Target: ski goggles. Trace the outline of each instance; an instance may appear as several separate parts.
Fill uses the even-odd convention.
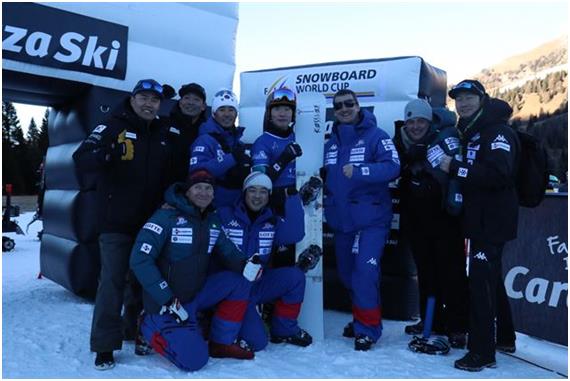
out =
[[[163,96],[163,86],[154,80],[150,79],[146,80],[141,80],[138,82],[133,90],[132,94],[133,96],[142,91],[152,91],[156,93],[161,97]]]
[[[281,101],[288,101],[293,103],[296,102],[296,94],[291,90],[287,88],[281,88],[274,90],[272,94],[271,95],[270,103]]]
[[[352,100],[344,100],[346,101],[338,102],[334,102],[333,105],[334,110],[336,110],[337,111],[342,109],[343,107],[343,106],[350,109],[356,106],[356,102]]]

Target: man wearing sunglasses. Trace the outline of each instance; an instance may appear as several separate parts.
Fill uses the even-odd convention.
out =
[[[338,274],[343,284],[349,291],[352,303],[353,319],[345,328],[343,336],[355,338],[355,350],[366,351],[381,337],[382,329],[379,288],[380,276],[380,262],[385,242],[389,233],[392,217],[392,204],[388,183],[398,177],[400,168],[398,155],[393,143],[388,134],[377,126],[375,116],[366,110],[361,110],[355,92],[345,89],[336,93],[333,99],[333,103],[336,120],[333,126],[331,137],[324,148],[325,195],[324,204],[327,223],[334,232]]]
[[[241,140],[245,127],[236,127],[235,123],[238,113],[238,100],[234,93],[226,89],[222,89],[215,94],[212,104],[212,116],[200,127],[199,136],[191,147],[190,171],[202,168],[213,174],[216,179],[216,183],[214,203],[215,207],[230,206],[241,196],[241,186],[245,177],[249,174],[251,167],[251,159],[247,153],[245,144]]]
[[[486,367],[496,367],[495,349],[507,348],[513,353],[515,338],[510,310],[502,278],[501,260],[504,243],[517,237],[518,201],[515,185],[518,152],[520,145],[516,133],[507,123],[513,110],[506,102],[488,96],[482,84],[475,80],[466,79],[449,90],[449,96],[454,100],[459,117],[458,126],[465,160],[460,160],[444,155],[439,167],[453,179],[457,179],[462,186],[464,211],[462,218],[463,232],[470,241],[469,266],[470,317],[468,354],[455,362],[455,367],[463,370],[480,371]],[[498,317],[497,341],[495,342],[495,316]]]
[[[97,175],[97,202],[99,243],[101,267],[91,330],[90,349],[97,354],[94,367],[99,370],[111,369],[114,365],[113,350],[120,350],[124,339],[134,339],[137,331],[136,323],[142,307],[141,287],[131,273],[126,284],[130,252],[137,233],[156,208],[161,204],[162,195],[167,185],[165,176],[170,155],[166,126],[156,118],[163,95],[163,87],[153,79],[146,79],[138,82],[129,97],[115,110],[106,122],[95,127],[73,155],[77,168],[82,174],[93,173]],[[125,300],[125,317],[122,325],[121,313],[125,288],[128,296]]]
[[[190,157],[190,148],[196,139],[198,135],[200,125],[206,121],[206,93],[203,87],[196,83],[190,83],[182,86],[178,91],[180,98],[170,111],[169,119],[170,125],[170,132],[175,136],[173,147],[173,163],[171,183],[184,181],[188,175],[188,169]]]

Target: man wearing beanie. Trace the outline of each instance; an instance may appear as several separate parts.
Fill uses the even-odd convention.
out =
[[[182,85],[178,92],[180,98],[170,111],[169,120],[169,127],[171,134],[174,138],[172,171],[171,176],[171,182],[179,182],[184,181],[188,175],[190,155],[190,148],[196,139],[198,135],[200,125],[205,122],[206,104],[206,93],[203,87],[195,83]]]
[[[429,103],[422,99],[414,99],[407,103],[404,112],[404,125],[396,132],[394,140],[401,162],[401,175],[399,183],[400,195],[400,230],[409,243],[416,264],[419,287],[420,322],[405,327],[405,332],[409,334],[420,335],[423,331],[427,298],[432,295],[436,300],[436,308],[433,323],[433,330],[438,333],[448,335],[450,345],[455,348],[464,348],[466,344],[466,334],[468,322],[468,301],[467,278],[465,268],[464,241],[459,222],[461,194],[453,190],[452,181],[448,181],[447,176],[438,166],[440,157],[445,153],[452,155],[459,154],[460,148],[458,135],[455,125],[456,119],[455,114],[446,109],[440,108],[433,110]]]
[[[269,268],[268,266],[273,249],[277,246],[299,242],[304,237],[304,212],[298,194],[285,197],[284,216],[277,216],[268,205],[272,187],[271,179],[265,174],[260,172],[253,172],[243,182],[243,194],[233,206],[220,208],[219,214],[228,237],[248,256],[256,259],[264,268],[261,278],[253,283],[249,304],[243,322],[240,336],[250,343],[255,351],[263,350],[268,342],[262,319],[256,309],[257,304],[275,302],[270,331],[271,343],[288,343],[304,347],[312,343],[312,337],[297,325],[297,318],[304,298],[305,282],[304,269],[295,266],[276,268]]]
[[[162,196],[168,181],[166,177],[171,150],[165,125],[156,116],[163,98],[163,86],[153,79],[145,79],[137,82],[130,96],[115,110],[106,122],[95,127],[73,155],[79,174],[96,174],[99,244],[101,267],[93,317],[90,342],[91,350],[97,353],[95,364],[96,369],[103,370],[114,367],[113,351],[121,349],[123,340],[133,340],[136,335],[136,322],[142,308],[140,285],[129,273],[129,280],[126,284],[129,255],[137,233],[162,200]],[[121,327],[121,311],[124,302],[124,323]],[[125,287],[128,291],[124,301]]]
[[[240,359],[253,359],[254,353],[239,335],[242,322],[248,303],[248,298],[254,277],[245,279],[252,267],[259,272],[262,266],[248,263],[246,257],[225,235],[218,216],[211,205],[214,193],[214,177],[205,170],[199,170],[190,174],[186,183],[175,183],[165,192],[165,201],[169,206],[157,210],[140,231],[131,252],[130,266],[142,285],[145,312],[141,325],[141,331],[145,338],[155,350],[182,370],[193,371],[200,369],[207,363],[209,355],[213,357],[228,357]],[[210,308],[215,309],[208,336],[209,344],[205,342],[197,321],[197,313]],[[209,276],[208,269],[215,261],[223,270]]]
[[[215,94],[212,103],[212,115],[200,128],[199,136],[191,147],[191,156],[189,165],[190,171],[202,168],[207,170],[215,176],[217,185],[215,191],[214,205],[218,207],[231,205],[240,196],[243,179],[249,174],[251,166],[251,159],[247,153],[245,145],[241,140],[244,128],[235,126],[238,109],[237,97],[230,90],[222,89]]]
[[[501,264],[503,247],[506,242],[516,238],[518,217],[518,197],[514,187],[520,143],[515,132],[507,123],[512,113],[512,108],[504,101],[489,97],[481,83],[467,78],[449,90],[449,96],[455,100],[456,109],[459,116],[458,129],[461,133],[461,143],[465,156],[462,161],[444,154],[439,167],[449,175],[449,179],[456,179],[462,184],[464,210],[462,221],[465,236],[470,239],[469,268],[470,316],[468,354],[455,362],[455,367],[463,370],[479,371],[486,367],[496,367],[495,349],[504,346],[514,349],[515,338],[506,295],[502,278]],[[495,343],[495,316],[500,324],[509,323],[511,327],[497,329],[497,339]],[[497,304],[504,307],[501,314],[497,314]]]
[[[323,203],[327,222],[334,233],[337,270],[344,287],[348,289],[352,304],[353,320],[345,327],[344,336],[354,338],[354,348],[358,351],[369,351],[382,335],[381,306],[379,290],[381,258],[390,229],[392,218],[392,203],[388,183],[398,177],[400,169],[398,154],[391,139],[385,131],[377,126],[376,119],[372,113],[360,108],[356,94],[347,88],[339,91],[333,96],[333,104],[336,120],[333,125],[331,137],[325,145],[324,150],[325,197]]]

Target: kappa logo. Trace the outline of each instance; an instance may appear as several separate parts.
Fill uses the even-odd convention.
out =
[[[488,260],[484,252],[478,252],[478,253],[474,255],[474,259],[477,259],[481,261],[485,261],[488,262]]]
[[[254,154],[254,159],[267,159],[268,157],[264,150],[260,151],[255,155]]]
[[[179,216],[178,218],[177,216],[176,226],[182,225],[187,223],[188,221],[183,217]]]
[[[377,266],[377,262],[375,258],[371,258],[365,263],[370,264],[374,266]]]
[[[267,222],[263,225],[262,229],[271,229],[275,226],[274,225],[268,222]]]
[[[495,137],[494,142],[499,142],[508,143],[508,141],[502,134],[498,134],[496,138]]]
[[[238,220],[233,219],[235,220],[233,220],[228,223],[229,226],[236,227],[240,227],[240,224],[236,221]]]
[[[357,143],[356,142],[355,147],[362,146],[360,145],[365,145],[365,143],[363,139],[359,139]]]
[[[329,150],[330,151],[337,150],[338,148],[336,144],[332,144]]]

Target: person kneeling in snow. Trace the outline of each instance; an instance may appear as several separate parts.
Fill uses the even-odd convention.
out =
[[[251,283],[247,280],[253,280],[261,269],[260,265],[251,263],[224,234],[218,217],[211,205],[214,192],[213,185],[214,177],[203,169],[190,174],[187,184],[175,183],[165,192],[165,199],[169,206],[159,209],[144,226],[138,235],[131,254],[130,266],[142,285],[145,314],[141,324],[141,332],[152,348],[183,370],[192,371],[202,368],[208,362],[208,351],[211,357],[229,357],[241,359],[251,359],[255,356],[246,341],[237,338],[247,306]],[[209,335],[209,351],[196,318],[197,312],[213,307],[217,305]],[[209,261],[217,261],[223,268],[233,271],[224,271],[208,276]]]
[[[272,209],[268,206],[272,185],[270,178],[262,172],[253,172],[243,182],[243,194],[232,207],[219,208],[219,213],[227,236],[245,253],[255,262],[261,263],[264,267],[262,276],[253,283],[246,313],[241,327],[240,336],[253,346],[254,351],[262,350],[267,346],[268,340],[262,319],[256,309],[256,305],[276,301],[271,323],[270,333],[272,343],[288,343],[304,347],[312,344],[312,336],[298,326],[297,320],[304,297],[305,283],[304,271],[315,266],[319,257],[312,256],[309,261],[303,261],[304,266],[279,267],[271,269],[267,267],[273,247],[296,243],[304,237],[304,213],[298,193],[285,196],[284,217],[275,215]]]

